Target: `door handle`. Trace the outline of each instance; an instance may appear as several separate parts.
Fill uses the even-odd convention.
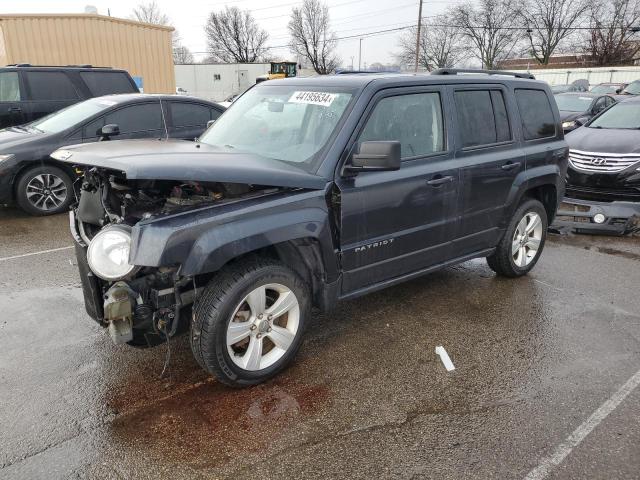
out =
[[[20,112],[23,110],[19,107],[9,107],[8,110],[10,112]]]
[[[505,164],[500,167],[502,170],[507,171],[517,168],[520,166],[520,162],[510,162]]]
[[[453,176],[436,176],[426,182],[426,183],[431,186],[439,186],[447,183],[451,183],[455,180]]]

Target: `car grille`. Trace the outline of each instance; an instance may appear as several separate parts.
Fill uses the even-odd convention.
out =
[[[572,185],[567,185],[566,190],[566,196],[569,198],[573,198],[583,200],[587,200],[604,202],[623,201],[640,202],[640,189],[630,188],[631,187],[615,188],[591,187]]]
[[[608,173],[617,173],[639,162],[640,162],[640,154],[607,154],[588,152],[584,152],[576,150],[570,150],[569,155],[569,162],[576,170],[593,172]]]

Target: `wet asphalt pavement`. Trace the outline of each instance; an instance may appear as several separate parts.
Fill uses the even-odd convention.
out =
[[[447,479],[522,478],[546,460],[578,428],[640,370],[640,239],[575,236],[551,237],[533,274],[517,280],[497,279],[481,259],[343,304],[331,314],[315,316],[296,363],[271,383],[244,390],[232,390],[216,383],[197,366],[184,336],[171,342],[170,378],[159,379],[167,351],[164,345],[148,351],[113,345],[105,332],[85,315],[76,269],[65,215],[47,218],[29,218],[14,210],[0,209],[0,479],[115,478],[141,478],[352,478]],[[635,388],[556,466],[550,469],[548,479],[640,479],[640,388]],[[443,344],[457,368],[447,373],[433,349]]]

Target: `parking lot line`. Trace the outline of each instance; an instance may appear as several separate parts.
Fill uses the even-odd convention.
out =
[[[551,455],[544,458],[525,478],[525,480],[541,480],[547,477],[553,468],[561,463],[571,452],[578,445],[612,412],[616,409],[623,400],[636,388],[640,385],[640,369],[618,390],[604,403],[584,422],[573,431],[570,436],[566,438],[564,442],[559,445]]]
[[[74,248],[72,245],[68,246],[52,249],[29,253],[0,258],[0,262],[21,258],[38,255],[60,251],[66,250]]]

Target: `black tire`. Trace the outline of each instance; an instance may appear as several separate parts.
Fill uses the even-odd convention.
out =
[[[69,174],[60,168],[48,165],[41,166],[29,169],[21,174],[16,184],[15,194],[18,205],[26,212],[32,215],[37,216],[51,215],[63,212],[67,210],[73,198],[73,182]],[[52,179],[54,176],[62,181],[66,190],[64,200],[59,204],[54,206],[54,197],[50,195],[43,203],[45,208],[40,208],[33,203],[29,198],[27,194],[27,189],[30,182],[40,175],[46,176],[42,178]],[[44,190],[50,193],[51,190]]]
[[[494,253],[486,258],[490,268],[499,275],[507,277],[513,278],[525,275],[535,266],[543,250],[546,239],[548,224],[547,214],[545,209],[541,202],[532,198],[526,198],[516,210],[503,236]],[[540,216],[542,223],[542,234],[539,247],[533,259],[525,267],[520,267],[515,263],[512,252],[512,245],[516,229],[519,223],[529,212],[535,212]]]
[[[300,347],[307,320],[310,314],[311,305],[308,285],[294,272],[278,261],[257,257],[250,257],[228,266],[213,278],[203,293],[195,302],[193,320],[191,325],[190,338],[193,353],[198,363],[207,371],[217,377],[220,382],[232,387],[246,387],[266,381],[284,369],[292,360]],[[236,365],[229,355],[226,339],[227,328],[237,307],[249,293],[257,287],[272,283],[278,283],[288,288],[295,294],[300,310],[298,326],[294,339],[284,355],[272,365],[260,370],[245,370]]]

